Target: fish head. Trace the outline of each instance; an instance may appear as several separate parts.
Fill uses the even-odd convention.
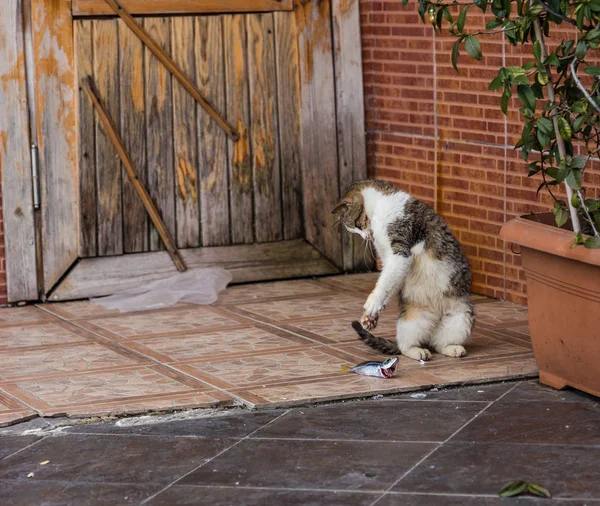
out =
[[[392,377],[396,370],[397,365],[398,361],[398,357],[392,357],[383,362],[381,366],[381,371],[383,375],[387,378]]]

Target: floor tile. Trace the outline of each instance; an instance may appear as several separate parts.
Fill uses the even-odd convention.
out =
[[[334,294],[323,295],[307,298],[294,298],[237,305],[228,309],[237,313],[270,323],[316,318],[333,315],[340,315],[350,313],[358,317],[363,313],[364,297],[339,292]]]
[[[0,381],[4,381],[50,374],[60,372],[72,372],[98,370],[114,367],[139,364],[141,360],[130,354],[116,351],[100,344],[91,343],[73,344],[40,348],[18,349],[6,351],[2,354],[2,367],[0,371]]]
[[[569,388],[562,390],[558,390],[541,384],[536,380],[521,383],[504,398],[503,401],[512,402],[584,402],[589,401],[598,402],[598,398],[584,392]]]
[[[453,438],[453,441],[542,444],[587,445],[600,445],[600,404],[565,402],[541,402],[519,403],[506,401],[498,403],[492,406]],[[510,417],[506,416],[507,411],[511,413]]]
[[[423,404],[400,401],[385,401],[364,403],[356,402],[305,409],[298,408],[289,412],[268,426],[255,433],[252,437],[271,438],[346,439],[356,440],[405,441],[436,441],[440,442],[445,440],[482,410],[486,405],[475,403],[430,402]]]
[[[306,296],[312,296],[323,293],[330,293],[332,288],[321,284],[317,281],[309,280],[293,280],[289,281],[283,281],[266,283],[231,286],[219,294],[218,300],[215,304],[216,306],[242,304],[260,300]]]
[[[223,313],[217,309],[206,306],[191,305],[183,308],[127,314],[100,318],[94,318],[83,321],[78,321],[78,325],[109,338],[128,339],[151,335],[170,335],[181,332],[212,330],[224,327],[240,326],[240,322],[249,323],[236,316]]]
[[[472,496],[462,495],[450,496],[426,494],[412,495],[390,493],[377,502],[377,506],[481,506],[548,506],[549,502],[548,499],[530,497],[532,496],[522,497],[504,498],[489,496]],[[565,506],[592,506],[592,503],[585,501],[562,500],[553,498],[551,502],[552,506],[558,505]]]
[[[181,480],[181,484],[276,487],[287,488],[314,488],[352,490],[382,490],[388,487],[433,447],[428,444],[360,442],[356,441],[331,442],[327,441],[311,441],[251,440],[247,439]]]
[[[135,485],[131,484],[123,485],[114,484],[49,482],[35,481],[26,479],[17,481],[9,480],[0,480],[0,504],[15,506],[30,506],[34,505],[53,506],[115,506],[136,505],[160,489],[162,485]]]
[[[37,416],[36,412],[28,406],[18,401],[1,390],[0,391],[0,427],[11,425],[18,422],[28,420]]]
[[[101,316],[116,315],[120,314],[120,311],[116,309],[108,309],[103,306],[88,300],[81,301],[76,301],[52,303],[39,304],[38,308],[46,312],[67,320],[75,320],[83,318],[91,318]]]
[[[175,362],[183,362],[198,359],[206,360],[233,356],[243,354],[255,354],[279,349],[304,348],[316,345],[315,343],[303,338],[281,330],[257,324],[253,326],[241,326],[231,329],[173,335],[139,338],[122,342],[124,346],[164,363]]]
[[[294,506],[369,506],[380,496],[376,493],[338,492],[322,492],[274,490],[266,490],[235,487],[204,487],[174,486],[148,502],[148,506],[196,506],[200,504],[204,506],[266,506],[271,505]]]
[[[320,282],[326,285],[332,286],[351,291],[358,291],[367,294],[374,288],[380,273],[378,272],[369,272],[369,273],[342,275],[319,278]]]
[[[431,400],[440,401],[460,401],[489,402],[494,401],[511,389],[515,387],[516,382],[505,382],[507,383],[488,384],[478,385],[469,387],[439,388],[424,390],[418,393],[419,395],[415,397],[415,393],[399,394],[393,398],[415,401],[427,401]]]
[[[78,332],[77,328],[73,326],[55,319],[42,322],[0,327],[0,352],[18,348],[64,344],[83,342],[88,341],[82,332]]]
[[[50,437],[27,449],[0,462],[0,479],[26,479],[30,472],[36,473],[30,480],[82,482],[146,484],[169,483],[214,456],[228,446],[232,444],[234,440],[176,438],[156,436],[127,436],[111,437],[95,435],[70,435]],[[47,460],[48,464],[41,466],[39,463]]]
[[[504,301],[497,301],[476,306],[476,317],[479,324],[487,325],[497,327],[505,325],[514,326],[526,326],[528,316],[527,307]]]
[[[59,414],[78,415],[135,412],[154,406],[158,409],[181,407],[189,407],[190,403],[196,402],[200,405],[211,405],[224,401],[222,394],[213,392],[207,385],[158,367],[129,367],[93,372],[48,375],[40,378],[1,383],[2,388],[46,416],[55,416]]]
[[[49,315],[33,306],[23,306],[25,307],[0,308],[0,327],[36,323],[42,323],[52,318]]]
[[[160,423],[161,416],[146,417],[142,420],[135,418],[135,425],[129,424],[127,419],[110,423],[89,424],[73,426],[64,430],[65,433],[110,434],[127,434],[177,436],[192,436],[206,438],[241,438],[250,434],[281,415],[283,411],[275,410],[267,411],[225,413],[220,416],[213,416],[209,418],[191,418],[185,413],[181,413],[181,419]],[[171,419],[174,415],[168,415]]]
[[[347,365],[353,358],[338,354],[324,346],[319,346],[290,351],[277,351],[265,353],[259,356],[251,355],[233,358],[223,358],[218,360],[196,361],[174,366],[180,370],[222,388],[245,388],[257,385],[275,384],[284,381],[306,379],[328,375],[342,374],[342,365]]]
[[[26,436],[0,436],[0,459],[3,459],[16,452],[26,447],[39,440],[39,437],[31,435]]]
[[[505,483],[518,479],[540,484],[548,488],[554,497],[570,497],[582,499],[600,497],[600,482],[597,478],[598,473],[597,464],[600,458],[600,448],[594,447],[520,445],[508,444],[483,444],[447,443],[434,453],[394,487],[394,490],[452,494],[496,494]]]

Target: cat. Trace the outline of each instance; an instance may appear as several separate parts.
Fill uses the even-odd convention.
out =
[[[470,265],[460,245],[441,216],[430,207],[385,181],[375,180],[363,180],[352,184],[332,212],[349,232],[357,234],[374,245],[382,264],[382,270],[375,286],[364,304],[364,313],[360,322],[353,322],[353,327],[365,343],[383,353],[393,355],[401,354],[416,360],[431,360],[430,348],[441,354],[453,357],[466,357],[464,345],[471,335],[475,317],[470,291],[472,278]],[[400,313],[397,323],[396,343],[373,335],[369,331],[377,326],[380,313],[394,296],[399,296]]]

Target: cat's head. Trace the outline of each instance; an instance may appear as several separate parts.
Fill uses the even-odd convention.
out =
[[[364,203],[364,198],[359,188],[351,187],[333,210],[332,213],[336,218],[336,223],[341,223],[349,232],[359,234],[363,239],[367,240],[371,237],[370,225],[370,221],[365,210]]]

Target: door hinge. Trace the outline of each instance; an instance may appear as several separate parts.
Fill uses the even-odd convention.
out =
[[[34,209],[40,209],[40,197],[39,174],[39,156],[38,147],[33,143],[31,147],[32,171],[32,181],[33,199],[33,203]]]

